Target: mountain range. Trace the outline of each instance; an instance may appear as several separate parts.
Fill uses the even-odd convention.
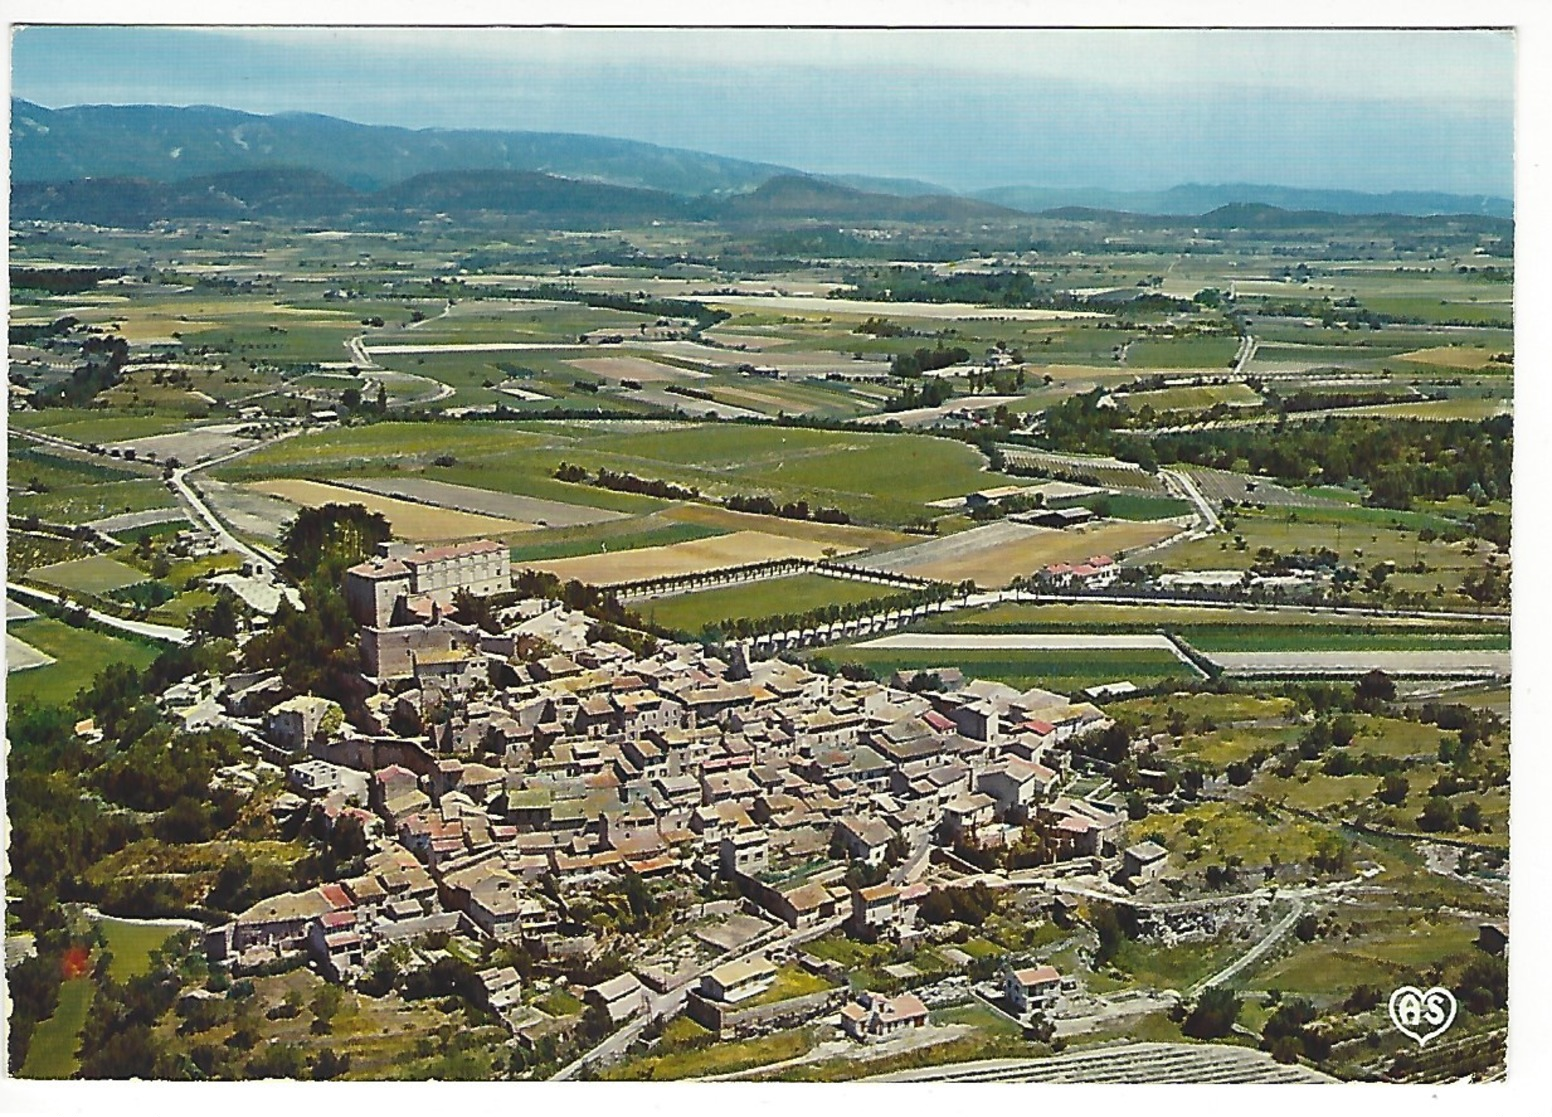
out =
[[[1466,214],[1511,219],[1513,207],[1509,199],[1430,193],[1370,194],[1247,184],[1188,184],[1150,193],[1013,185],[962,194],[919,180],[852,175],[808,175],[792,168],[607,137],[558,133],[404,128],[360,124],[316,114],[260,115],[211,106],[101,105],[53,109],[13,98],[11,136],[14,216],[120,211],[127,215],[230,216],[257,213],[309,216],[399,205],[441,211],[487,210],[632,217],[815,218],[942,221],[993,220],[1069,207],[1140,214],[1191,215],[1243,204],[1339,214]],[[101,180],[123,180],[117,200]]]

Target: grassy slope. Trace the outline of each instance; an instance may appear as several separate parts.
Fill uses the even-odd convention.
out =
[[[90,683],[98,671],[112,662],[128,662],[138,669],[149,665],[159,653],[154,645],[110,636],[84,629],[77,629],[49,617],[41,617],[10,626],[15,635],[55,658],[58,663],[11,675],[7,679],[7,703],[13,705],[24,698],[46,703],[71,702],[78,690]]]

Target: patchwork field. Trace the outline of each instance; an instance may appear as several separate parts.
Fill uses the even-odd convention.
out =
[[[693,524],[728,532],[757,531],[826,545],[838,549],[838,553],[854,553],[861,550],[882,550],[909,542],[913,537],[904,533],[849,524],[829,524],[740,512],[712,505],[688,502],[667,507],[659,514],[662,518],[685,524]]]
[[[528,567],[554,574],[564,580],[574,579],[596,585],[609,585],[638,580],[692,573],[770,560],[790,558],[815,559],[826,557],[833,549],[818,543],[754,531],[739,531],[725,535],[655,547],[581,557],[525,563]]]
[[[1167,521],[1101,521],[1068,529],[1052,529],[1003,521],[868,560],[869,567],[955,583],[970,580],[983,587],[1004,587],[1015,577],[1031,575],[1049,563],[1079,562],[1093,555],[1106,554],[1119,558],[1127,552],[1168,539],[1182,530],[1181,522]]]
[[[175,507],[175,499],[158,479],[90,481],[38,491],[12,492],[8,511],[19,516],[36,515],[47,523],[76,524],[88,522],[119,514]]]
[[[188,417],[182,414],[142,412],[110,412],[65,408],[18,412],[7,417],[14,428],[38,431],[84,444],[105,444],[183,430],[187,427]]]
[[[384,478],[391,473],[411,474],[435,469],[438,481],[628,512],[647,512],[664,506],[660,499],[555,480],[554,471],[563,460],[593,471],[604,468],[696,487],[708,497],[767,495],[781,502],[805,500],[813,507],[839,507],[856,523],[891,529],[925,520],[937,512],[924,502],[983,488],[993,481],[979,452],[966,444],[932,437],[705,423],[604,420],[593,422],[533,422],[385,423],[306,434],[274,445],[216,469],[220,480]]]
[[[708,373],[683,368],[636,356],[611,356],[594,358],[569,360],[565,363],[571,367],[611,380],[631,379],[642,383],[710,378]]]
[[[251,483],[246,487],[255,492],[279,497],[293,504],[310,508],[332,503],[364,505],[370,512],[381,513],[390,522],[395,536],[413,542],[445,541],[489,536],[499,538],[532,530],[532,524],[491,516],[465,512],[381,496],[350,488],[311,481],[285,479]]]
[[[542,527],[566,527],[591,524],[626,518],[626,513],[448,483],[421,477],[395,477],[352,479],[343,486],[391,498],[400,498],[453,510],[529,523]]]

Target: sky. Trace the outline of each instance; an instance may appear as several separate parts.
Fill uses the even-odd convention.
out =
[[[309,111],[375,124],[576,132],[621,137],[827,173],[918,178],[962,191],[1017,184],[1123,190],[1159,189],[1186,182],[1243,182],[1370,191],[1423,190],[1513,195],[1515,41],[1512,33],[1487,31],[887,30],[23,27],[12,40],[12,94],[53,108],[86,103],[212,104],[255,112]]]

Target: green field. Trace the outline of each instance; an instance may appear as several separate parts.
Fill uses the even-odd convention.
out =
[[[12,435],[8,444],[9,471],[6,484],[16,489],[50,489],[94,483],[121,481],[142,478],[148,474],[119,464],[115,459],[87,457],[83,454],[63,451],[55,452],[31,442],[23,437]]]
[[[1206,942],[1196,941],[1171,945],[1127,939],[1123,943],[1114,960],[1114,965],[1129,976],[1132,983],[1157,989],[1174,989],[1183,991],[1193,983],[1212,974],[1244,950],[1244,946],[1220,939]]]
[[[1296,943],[1290,952],[1253,970],[1244,980],[1250,989],[1277,989],[1327,1000],[1364,983],[1386,989],[1426,971],[1432,965],[1471,950],[1477,931],[1474,921],[1411,910],[1380,911],[1372,908],[1343,913],[1343,924],[1364,928],[1304,944]]]
[[[35,515],[46,523],[78,524],[125,512],[134,512],[175,506],[175,499],[160,481],[148,477],[128,480],[96,481],[51,488],[46,492],[25,492],[14,495],[10,502],[10,513],[22,516]]]
[[[187,429],[187,416],[181,412],[109,412],[68,408],[13,413],[8,418],[17,428],[41,431],[57,437],[85,444],[107,444],[164,434]]]
[[[551,474],[565,460],[594,471],[604,468],[698,488],[708,497],[763,494],[782,502],[806,499],[813,507],[838,506],[860,524],[902,525],[936,514],[925,502],[985,488],[988,482],[980,453],[963,443],[932,437],[767,427],[721,423],[666,424],[619,421],[585,425],[574,423],[385,423],[302,436],[252,454],[216,472],[222,480],[241,481],[278,476],[330,479],[427,470],[435,459],[452,454],[453,464],[435,467],[434,477],[444,481],[630,512],[653,510],[664,502],[643,496],[556,481]]]
[[[735,618],[761,619],[769,616],[798,614],[827,605],[873,600],[898,591],[884,585],[806,574],[634,603],[634,611],[653,623],[691,633],[699,633],[704,626]]]
[[[534,1003],[536,1007],[552,1016],[563,1017],[581,1013],[585,1007],[583,1002],[565,990],[557,987],[552,989]]]
[[[1151,368],[1227,368],[1239,347],[1239,339],[1232,336],[1216,337],[1184,337],[1169,339],[1141,339],[1132,342],[1126,362],[1129,369],[1136,370]]]
[[[1188,503],[1176,499],[1129,492],[1119,492],[1100,496],[1088,497],[1072,502],[1057,501],[1052,503],[1053,507],[1080,505],[1112,518],[1131,520],[1155,520],[1187,515],[1193,511]]]
[[[1290,718],[1295,715],[1295,704],[1288,698],[1267,698],[1244,694],[1184,694],[1153,696],[1113,703],[1107,706],[1108,712],[1119,717],[1123,715],[1138,725],[1139,729],[1150,733],[1163,731],[1176,709],[1189,715],[1190,723],[1198,726],[1204,718],[1216,725]]]
[[[113,956],[108,972],[115,981],[122,982],[149,971],[151,953],[159,948],[181,928],[175,924],[133,923],[105,916],[98,921],[106,937],[106,949]]]
[[[29,573],[32,580],[70,591],[96,596],[147,581],[149,576],[144,572],[101,554],[38,568]]]
[[[1400,569],[1386,583],[1390,590],[1423,593],[1433,608],[1478,608],[1460,590],[1466,572],[1483,568],[1491,548],[1484,546],[1469,554],[1464,543],[1447,543],[1442,536],[1424,543],[1417,534],[1425,526],[1440,532],[1451,524],[1433,513],[1401,512],[1356,507],[1288,510],[1237,510],[1230,534],[1181,542],[1162,548],[1155,556],[1166,570],[1250,569],[1260,548],[1266,547],[1279,554],[1311,553],[1321,548],[1336,550],[1343,561],[1365,572],[1377,563],[1394,562],[1399,569],[1423,563],[1422,574]]]
[[[1427,650],[1444,648],[1506,650],[1511,646],[1507,630],[1449,631],[1434,633],[1418,629],[1354,626],[1330,623],[1304,629],[1280,626],[1171,627],[1173,631],[1202,652],[1354,650],[1386,651]]]
[[[510,548],[514,567],[520,569],[524,563],[648,547],[661,546],[724,534],[721,529],[706,525],[661,519],[654,515],[574,527],[545,529],[524,534],[523,542]]]
[[[1238,855],[1248,870],[1255,870],[1277,858],[1284,866],[1308,862],[1317,852],[1317,840],[1330,831],[1326,828],[1298,818],[1260,817],[1244,806],[1224,801],[1195,805],[1178,814],[1155,814],[1128,827],[1129,840],[1141,840],[1144,833],[1162,836],[1162,844],[1170,851],[1171,867],[1202,867]]]
[[[1348,650],[1424,650],[1441,647],[1507,649],[1509,634],[1502,626],[1466,621],[1415,621],[1404,618],[1351,618],[1335,614],[1302,612],[1295,610],[1218,609],[1184,606],[1004,603],[982,609],[964,610],[930,618],[914,630],[927,632],[1002,634],[1083,631],[1101,633],[1148,633],[1169,630],[1202,652]]]
[[[1349,415],[1440,421],[1459,420],[1482,420],[1511,411],[1512,402],[1503,398],[1459,398],[1378,405],[1344,410],[1340,414]]]
[[[25,1061],[19,1071],[19,1077],[35,1079],[65,1079],[74,1074],[78,1065],[76,1053],[80,1032],[85,1023],[95,991],[95,983],[89,975],[68,979],[60,985],[58,1005],[53,1015],[38,1024],[32,1036]]]
[[[1177,751],[1179,755],[1197,760],[1211,771],[1222,771],[1232,764],[1245,761],[1258,751],[1273,753],[1296,742],[1301,732],[1298,727],[1284,728],[1229,728],[1206,732],[1192,732],[1183,738]]]
[[[758,995],[740,1003],[742,1008],[753,1008],[826,991],[835,988],[830,981],[816,974],[811,973],[794,963],[779,967],[774,984],[768,989]]]
[[[1151,687],[1168,679],[1187,680],[1198,676],[1170,652],[1146,649],[1066,651],[1026,650],[963,650],[871,649],[846,646],[823,650],[823,655],[837,663],[859,663],[883,677],[897,670],[952,666],[960,668],[967,677],[999,682],[1021,689],[1038,686],[1065,694],[1103,683],[1128,680],[1141,687]]]
[[[46,704],[59,704],[71,702],[79,690],[89,684],[102,668],[113,662],[127,662],[139,670],[147,666],[157,657],[158,649],[150,643],[110,636],[92,630],[76,628],[49,617],[39,617],[7,626],[15,635],[56,659],[56,663],[8,676],[6,685],[8,706],[28,699]]]

